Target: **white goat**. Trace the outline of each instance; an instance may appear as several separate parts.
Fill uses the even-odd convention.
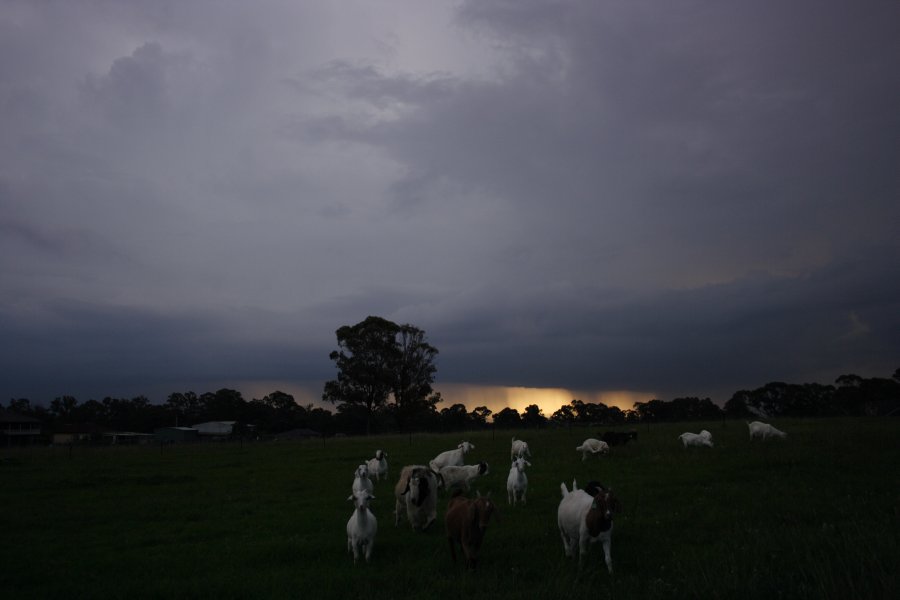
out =
[[[787,434],[785,432],[781,431],[769,424],[757,421],[751,423],[747,423],[751,440],[758,437],[764,440],[773,437],[786,438]]]
[[[575,556],[577,543],[579,562],[580,566],[588,551],[588,543],[602,542],[606,565],[610,574],[612,573],[611,547],[612,517],[612,508],[614,501],[610,491],[601,487],[594,496],[577,488],[577,483],[573,480],[573,488],[570,493],[563,482],[560,487],[562,495],[557,514],[558,524],[566,557]]]
[[[369,562],[372,551],[377,530],[377,519],[369,509],[369,501],[375,497],[368,491],[362,490],[353,492],[347,499],[354,502],[355,509],[346,525],[348,552],[353,552],[354,564],[358,561],[360,553],[364,551],[365,561]]]
[[[445,490],[449,491],[458,488],[469,492],[471,482],[480,476],[489,474],[489,465],[485,462],[481,462],[476,465],[448,466],[442,468],[440,472]]]
[[[607,454],[609,453],[609,447],[607,443],[593,438],[588,438],[580,446],[576,447],[576,451],[582,452],[583,457],[582,460],[585,461],[588,455]]]
[[[377,481],[379,481],[383,475],[386,479],[388,475],[388,470],[387,453],[380,450],[376,450],[375,457],[366,462],[370,475],[374,475]]]
[[[522,503],[526,505],[526,497],[528,485],[528,480],[524,470],[526,465],[531,466],[531,463],[526,460],[521,456],[512,461],[507,481],[508,503],[515,506],[517,499],[521,499]]]
[[[682,434],[677,438],[681,440],[685,448],[689,446],[695,446],[702,447],[700,446],[713,447],[712,436],[708,431],[704,430],[699,434],[696,434],[688,432]]]
[[[352,492],[355,493],[359,491],[367,491],[371,494],[375,488],[369,477],[369,472],[366,464],[360,464],[355,471],[354,478],[352,485]]]
[[[439,474],[422,465],[410,465],[404,467],[401,471],[399,480],[395,487],[395,526],[399,524],[401,515],[404,510],[411,525],[414,530],[425,530],[436,518],[437,497],[438,489],[442,480]]]
[[[476,446],[464,440],[456,449],[443,452],[433,459],[429,464],[433,471],[438,472],[444,467],[449,466],[460,466],[464,464],[464,455]]]
[[[530,450],[527,443],[522,440],[516,440],[514,436],[512,440],[510,456],[510,460],[520,457],[531,456]]]

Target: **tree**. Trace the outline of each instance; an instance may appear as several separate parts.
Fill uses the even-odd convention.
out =
[[[615,424],[620,424],[626,421],[626,414],[618,406],[612,406],[607,408],[606,415],[606,421]]]
[[[461,430],[465,428],[468,422],[468,415],[465,405],[457,403],[445,408],[440,411],[441,419],[441,424],[443,429],[452,431]]]
[[[22,415],[30,415],[33,410],[29,399],[23,398],[11,399],[8,402],[8,407],[10,410]]]
[[[522,415],[522,424],[528,427],[541,428],[546,425],[547,419],[542,412],[539,406],[532,404],[525,407],[524,412]]]
[[[254,422],[265,431],[271,433],[277,433],[297,428],[305,416],[306,410],[296,403],[294,397],[290,394],[279,391],[274,391],[260,400],[254,399],[247,408],[248,422]]]
[[[748,399],[750,396],[750,392],[742,389],[741,391],[735,392],[729,400],[724,404],[724,411],[729,417],[740,418],[748,417],[754,414],[748,409]]]
[[[206,392],[199,398],[203,417],[207,420],[213,421],[226,420],[233,420],[242,421],[244,409],[246,404],[240,391],[227,388],[222,388],[213,393]]]
[[[343,326],[336,331],[339,350],[331,352],[329,356],[335,363],[338,370],[337,379],[326,382],[322,399],[334,403],[346,403],[364,406],[366,410],[366,434],[370,433],[373,408],[383,404],[396,385],[393,368],[399,361],[399,351],[396,340],[399,327],[394,323],[379,317],[370,316],[354,326]]]
[[[484,428],[487,424],[487,419],[493,412],[485,406],[477,406],[469,413],[469,418],[472,424],[477,428]]]
[[[432,386],[436,369],[434,360],[439,351],[426,341],[425,332],[409,324],[400,325],[396,333],[397,353],[397,363],[393,366],[394,374],[392,392],[397,408],[397,414],[401,427],[425,404],[432,398]],[[432,402],[432,406],[437,402]]]
[[[432,385],[436,369],[434,359],[438,351],[425,340],[425,332],[411,325],[399,325],[380,317],[370,316],[358,324],[339,328],[336,333],[339,349],[329,354],[338,370],[337,379],[326,382],[323,393],[323,400],[335,403],[348,403],[364,406],[366,411],[366,432],[370,433],[373,412],[386,403],[392,395],[398,408],[396,415],[401,421],[416,413],[425,405],[432,406],[440,400],[440,395],[433,394]]]
[[[77,399],[71,396],[61,396],[63,397],[58,397],[51,401],[50,410],[55,419],[61,422],[70,423],[73,421],[74,413],[78,405]]]
[[[560,424],[567,424],[569,425],[576,420],[576,415],[571,405],[567,404],[568,405],[563,405],[551,415],[551,420]]]
[[[517,410],[507,407],[494,414],[493,418],[493,422],[496,427],[505,428],[515,428],[521,426],[521,419]]]
[[[198,422],[201,410],[200,401],[195,392],[191,391],[183,393],[176,392],[169,395],[166,402],[166,408],[175,415],[176,423],[183,426],[194,424]]]

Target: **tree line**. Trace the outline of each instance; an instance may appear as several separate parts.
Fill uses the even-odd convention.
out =
[[[482,405],[469,410],[459,402],[439,409],[440,395],[435,393],[421,410],[404,412],[393,402],[376,405],[371,412],[362,404],[339,403],[334,411],[310,404],[303,406],[289,393],[275,391],[259,399],[245,400],[239,391],[226,388],[198,395],[191,391],[171,393],[164,404],[154,404],[145,397],[92,399],[82,403],[72,396],[57,397],[48,406],[34,405],[27,399],[9,399],[7,408],[17,413],[37,418],[48,431],[75,424],[92,424],[108,430],[150,432],[157,428],[177,425],[188,426],[206,421],[227,420],[244,424],[244,434],[275,435],[297,428],[310,429],[324,434],[415,431],[445,432],[489,428],[535,428],[578,425],[616,425],[687,420],[709,420],[725,418],[831,416],[873,416],[900,415],[900,368],[892,378],[864,378],[854,375],[843,375],[832,385],[773,382],[752,390],[739,390],[721,407],[708,398],[688,397],[640,402],[627,409],[574,399],[547,416],[535,403],[521,411],[508,407],[495,412]]]
[[[275,435],[294,429],[310,429],[324,434],[411,431],[452,431],[490,427],[511,428],[592,424],[613,425],[631,423],[729,418],[827,416],[881,416],[900,412],[900,368],[889,378],[865,378],[852,374],[839,376],[833,385],[772,382],[753,390],[739,390],[721,408],[709,398],[689,397],[633,403],[631,410],[573,399],[548,416],[534,403],[521,411],[508,407],[494,413],[484,405],[469,410],[461,403],[438,409],[442,396],[433,389],[438,350],[428,342],[424,331],[410,324],[400,324],[371,315],[362,322],[336,330],[337,349],[329,354],[337,370],[336,378],[325,383],[321,399],[335,407],[334,412],[311,404],[302,407],[290,394],[277,390],[260,399],[244,400],[239,391],[225,388],[197,395],[192,391],[171,393],[164,404],[153,404],[145,397],[92,399],[80,404],[73,396],[56,397],[48,407],[32,405],[28,399],[10,399],[8,409],[39,419],[49,429],[71,424],[90,424],[109,429],[146,432],[161,427],[221,420],[236,421],[257,434]]]

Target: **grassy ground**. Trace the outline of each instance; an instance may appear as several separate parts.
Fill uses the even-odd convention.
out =
[[[834,420],[779,421],[789,439],[750,444],[743,422],[658,425],[640,428],[639,441],[583,464],[574,448],[595,430],[519,432],[533,450],[527,506],[507,507],[505,490],[511,432],[350,438],[313,442],[152,447],[1,449],[0,456],[0,587],[5,597],[37,597],[395,598],[425,595],[429,598],[615,597],[620,598],[898,598],[897,564],[900,557],[900,422],[893,420]],[[502,518],[487,534],[477,573],[451,564],[441,520],[447,497],[439,502],[439,522],[423,535],[393,524],[393,485],[402,464],[422,463],[465,438],[477,445],[466,462],[489,461],[492,471],[477,487],[497,498]],[[607,575],[599,546],[594,546],[583,570],[564,557],[555,519],[561,481],[597,479],[615,488],[625,508],[616,520],[612,548],[615,576]],[[389,453],[390,481],[376,483],[374,509],[380,527],[371,564],[354,565],[346,549],[345,524],[353,509],[347,499],[355,467],[380,447]],[[712,431],[716,447],[683,449],[675,436],[704,428]]]

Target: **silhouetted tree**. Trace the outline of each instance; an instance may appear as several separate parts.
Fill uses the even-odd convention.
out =
[[[551,415],[550,419],[555,423],[569,425],[576,421],[577,417],[571,405],[567,404],[568,405],[563,405]]]
[[[357,325],[340,327],[336,333],[339,349],[329,354],[338,369],[337,379],[326,382],[322,399],[334,403],[350,403],[365,406],[367,414],[367,433],[371,428],[371,420],[374,410],[384,404],[391,394],[399,408],[393,413],[401,423],[421,409],[422,404],[437,404],[441,395],[432,394],[432,385],[436,368],[433,362],[438,351],[426,341],[424,332],[410,325],[398,325],[380,317],[369,316]]]
[[[432,386],[436,370],[434,363],[438,350],[426,341],[425,332],[409,324],[405,324],[397,327],[396,338],[397,351],[396,363],[392,365],[393,379],[392,393],[397,409],[396,413],[401,428],[405,428],[406,422],[422,410],[423,404],[428,405],[433,409],[435,404],[440,401],[440,394],[434,395]]]
[[[724,404],[724,411],[727,416],[735,418],[745,418],[754,414],[748,409],[748,400],[750,396],[750,392],[746,390],[740,390],[742,391],[735,392],[729,400]]]
[[[484,406],[477,406],[469,414],[469,419],[472,425],[477,428],[484,428],[487,424],[487,418],[492,414],[491,410]]]
[[[222,388],[213,393],[208,392],[201,395],[199,399],[202,418],[206,421],[219,421],[228,420],[245,421],[243,414],[245,405],[246,404],[240,391],[227,388]]]
[[[50,412],[54,419],[61,423],[72,423],[75,415],[75,411],[78,405],[78,400],[71,396],[58,397],[51,401],[50,408]]]
[[[449,431],[455,431],[465,429],[469,420],[466,408],[463,404],[457,403],[445,408],[440,411],[442,429]]]
[[[176,392],[169,395],[166,402],[166,406],[175,418],[175,422],[181,426],[188,426],[202,421],[201,416],[201,405],[200,400],[194,391],[188,391],[184,393]]]
[[[521,419],[518,411],[509,407],[507,407],[493,415],[493,422],[496,427],[505,428],[516,428],[521,426]]]
[[[527,427],[540,428],[544,427],[546,425],[547,419],[543,414],[540,408],[536,404],[532,404],[525,407],[524,411],[521,418],[522,424]]]
[[[625,414],[620,408],[616,406],[611,406],[613,407],[608,407],[606,415],[606,421],[610,423],[616,424],[620,424],[625,422],[626,418]]]

